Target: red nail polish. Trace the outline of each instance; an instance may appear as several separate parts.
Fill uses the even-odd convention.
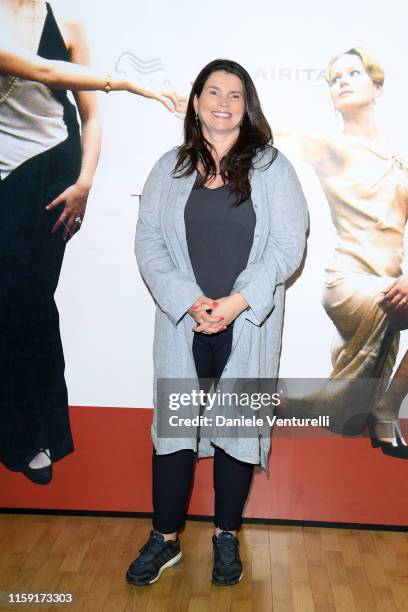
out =
[[[214,307],[218,306],[218,302],[215,301],[212,303],[213,307]]]
[[[222,316],[221,315],[220,320],[224,320],[225,317]]]

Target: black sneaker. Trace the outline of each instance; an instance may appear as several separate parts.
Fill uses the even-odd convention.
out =
[[[218,537],[215,534],[212,539],[214,552],[214,567],[212,573],[212,584],[219,586],[224,586],[236,584],[241,580],[243,573],[242,564],[239,553],[239,542],[237,537],[227,531],[222,531]]]
[[[176,564],[181,560],[182,554],[178,537],[176,541],[164,541],[163,536],[159,533],[151,531],[149,539],[145,545],[140,550],[140,554],[131,564],[128,569],[126,576],[127,582],[136,586],[140,586],[152,584],[158,580],[163,570]]]

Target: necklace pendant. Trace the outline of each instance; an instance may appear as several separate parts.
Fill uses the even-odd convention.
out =
[[[402,158],[398,155],[392,155],[392,159],[395,166],[396,165],[399,169],[403,170],[404,168],[404,164]]]

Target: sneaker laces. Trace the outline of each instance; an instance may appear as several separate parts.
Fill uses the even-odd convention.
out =
[[[221,559],[223,563],[228,564],[232,564],[235,560],[237,555],[238,541],[233,535],[228,532],[222,532],[217,538],[217,549],[219,553]]]
[[[140,561],[143,562],[150,559],[157,554],[160,553],[163,548],[165,543],[162,535],[157,532],[152,532],[147,543],[142,546],[139,550],[141,554],[140,557]]]

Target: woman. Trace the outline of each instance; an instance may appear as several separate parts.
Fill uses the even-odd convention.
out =
[[[152,428],[153,451],[153,530],[141,553],[128,569],[127,580],[133,585],[146,585],[156,581],[163,570],[182,558],[177,534],[184,520],[196,457],[214,457],[215,517],[213,584],[233,585],[242,578],[242,570],[236,534],[252,479],[254,465],[260,464],[266,470],[270,442],[264,431],[251,438],[198,438],[197,428],[193,429],[190,437],[163,437],[158,430],[158,421],[169,406],[158,406],[158,379],[206,379],[222,381],[225,372],[229,378],[273,378],[277,375],[283,312],[284,284],[299,266],[304,251],[307,216],[305,200],[294,170],[285,157],[273,148],[270,128],[263,114],[253,82],[247,72],[237,63],[227,60],[215,60],[203,68],[193,84],[185,116],[184,144],[177,150],[170,150],[156,163],[146,182],[141,199],[136,234],[136,255],[141,273],[156,302],[154,349],[154,416]]]
[[[138,88],[136,84],[99,75],[85,65],[89,60],[88,48],[80,26],[70,21],[57,23],[50,5],[40,0],[7,0],[0,5],[0,116],[0,277],[1,299],[0,368],[2,373],[0,389],[1,422],[0,433],[0,459],[8,469],[21,472],[37,484],[48,484],[52,476],[52,464],[73,451],[64,375],[64,361],[59,332],[58,315],[54,298],[66,242],[81,226],[98,159],[100,146],[100,127],[95,94],[79,90],[125,90],[160,100],[169,110],[174,108],[161,95]],[[81,120],[80,135],[75,108],[67,98],[66,89],[73,89]]]
[[[399,331],[408,327],[408,279],[401,271],[404,231],[407,214],[408,192],[408,168],[379,135],[375,122],[375,104],[383,89],[384,71],[378,61],[364,49],[354,48],[335,57],[328,65],[326,76],[335,110],[341,114],[344,126],[342,133],[332,139],[309,134],[280,141],[282,147],[295,145],[305,161],[313,165],[327,198],[338,237],[332,260],[327,266],[323,305],[336,327],[338,333],[332,352],[332,372],[325,391],[301,399],[289,398],[281,415],[311,416],[323,413],[331,416],[331,429],[348,433],[359,433],[367,425],[367,413],[371,412],[369,423],[373,446],[380,446],[385,453],[408,458],[407,446],[398,424],[398,413],[403,395],[400,381],[408,374],[408,360],[406,354],[388,393],[382,397],[392,373],[398,351]]]

